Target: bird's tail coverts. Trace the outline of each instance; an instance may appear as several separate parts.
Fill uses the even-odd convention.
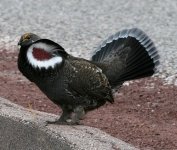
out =
[[[104,72],[107,76],[111,83],[111,85],[117,85],[118,83],[123,82],[129,80],[136,79],[153,75],[157,70],[157,67],[159,63],[159,56],[155,46],[151,39],[141,30],[136,28],[132,28],[134,29],[126,29],[116,33],[116,34],[111,36],[106,40],[96,49],[95,53],[92,57],[92,61],[98,63],[102,64],[106,64],[107,68]]]

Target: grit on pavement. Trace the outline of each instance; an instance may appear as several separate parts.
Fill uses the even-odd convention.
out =
[[[177,87],[177,44],[176,40],[177,36],[177,0],[170,0],[106,0],[57,0],[53,1],[45,0],[29,0],[25,1],[15,0],[0,0],[0,85],[0,95],[28,108],[29,101],[33,103],[31,97],[35,96],[34,98],[36,106],[33,106],[34,109],[50,112],[55,114],[59,112],[57,107],[47,100],[35,86],[27,81],[17,70],[16,62],[17,56],[17,44],[21,35],[27,32],[32,32],[42,37],[51,39],[62,45],[67,51],[75,56],[90,58],[95,47],[107,37],[123,29],[137,27],[146,32],[154,42],[158,50],[161,57],[160,59],[161,63],[159,67],[159,72],[154,76],[162,78],[169,83],[174,85],[164,86],[158,78],[152,80],[147,79],[134,82],[126,83],[121,92],[116,95],[119,97],[115,104],[110,106],[106,106],[92,113],[98,116],[90,115],[89,117],[93,119],[86,119],[86,125],[92,125],[101,129],[115,136],[120,136],[124,140],[133,144],[141,148],[160,149],[164,147],[172,149],[177,147],[176,134],[177,136],[176,124],[177,126],[176,95]],[[105,122],[102,116],[109,108],[109,113],[103,117],[112,121]],[[114,128],[116,125],[119,126],[118,131],[109,129],[110,127]],[[9,94],[10,89],[16,89]],[[117,123],[109,123],[114,121],[115,119]],[[42,105],[41,99],[45,101]],[[120,108],[115,109],[116,105]],[[20,97],[20,89],[22,94]],[[114,116],[112,118],[108,115]],[[99,123],[101,125],[94,125]],[[132,86],[126,86],[130,84]],[[110,113],[112,109],[112,114]]]

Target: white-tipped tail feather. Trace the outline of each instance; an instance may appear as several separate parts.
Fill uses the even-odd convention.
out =
[[[112,85],[115,85],[121,82],[128,80],[136,79],[153,75],[157,70],[157,66],[159,65],[159,55],[155,46],[151,39],[141,30],[136,28],[132,28],[134,29],[128,29],[118,32],[114,35],[111,36],[106,40],[96,49],[95,53],[92,57],[92,61],[98,63],[107,64],[107,69],[105,73],[108,77]],[[118,70],[117,72],[115,69],[116,67]],[[116,66],[116,65],[120,65],[121,66]]]

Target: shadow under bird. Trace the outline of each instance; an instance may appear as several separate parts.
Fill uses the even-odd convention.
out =
[[[102,43],[96,50],[90,60],[85,59],[72,56],[65,51],[65,49],[58,44],[48,39],[43,39],[32,33],[27,33],[22,36],[18,44],[20,46],[20,50],[18,58],[18,67],[22,74],[32,82],[34,82],[47,97],[57,105],[61,107],[63,112],[60,118],[53,122],[49,122],[47,123],[66,124],[72,125],[79,124],[80,119],[82,119],[86,112],[93,110],[103,105],[107,102],[113,103],[114,102],[112,90],[122,85],[125,81],[137,79],[153,75],[157,71],[157,67],[159,63],[159,55],[152,41],[142,30],[135,28],[131,29],[125,29],[111,36]]]

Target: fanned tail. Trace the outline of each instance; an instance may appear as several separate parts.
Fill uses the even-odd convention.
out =
[[[136,28],[132,28],[134,29],[129,29],[123,30],[111,36],[100,45],[97,49],[95,53],[92,57],[92,61],[96,64],[103,69],[103,71],[107,76],[112,86],[116,86],[125,81],[130,80],[137,79],[150,76],[154,74],[157,70],[157,66],[159,65],[159,55],[155,46],[151,39],[141,30]]]

